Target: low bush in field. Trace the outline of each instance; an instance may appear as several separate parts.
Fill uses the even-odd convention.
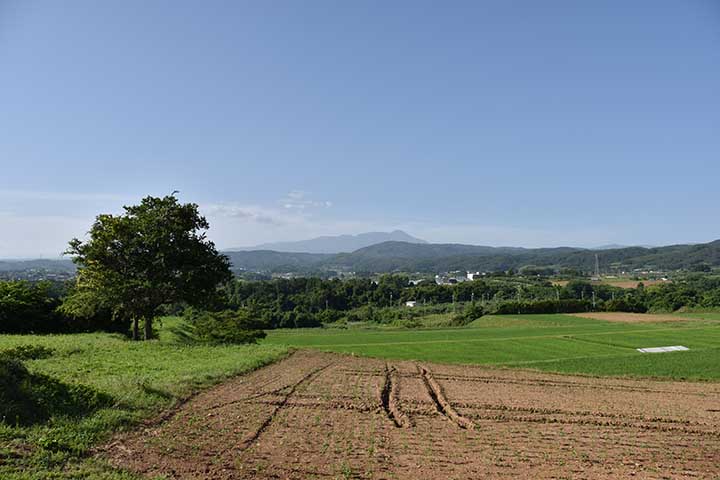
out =
[[[605,302],[604,307],[606,311],[626,312],[635,313],[646,313],[648,309],[645,305],[639,302],[635,299],[631,297],[614,299]]]
[[[348,323],[355,323],[362,322],[397,325],[408,325],[417,321],[428,313],[420,308],[396,307],[390,307],[376,308],[370,305],[367,305],[345,312],[341,319]]]
[[[485,312],[482,306],[475,304],[470,303],[466,305],[463,311],[454,315],[452,319],[452,324],[455,326],[462,326],[466,325],[479,318],[483,316]]]
[[[417,328],[424,326],[421,320],[416,318],[411,318],[407,319],[396,320],[392,322],[392,325],[397,327],[408,328],[412,329]]]
[[[235,311],[229,310],[219,312],[191,311],[185,317],[191,327],[192,335],[196,341],[214,344],[236,344],[255,343],[266,336],[262,328],[262,324],[250,309],[241,309]]]
[[[583,300],[566,299],[562,299],[558,301],[552,300],[530,301],[519,301],[505,302],[498,305],[493,313],[496,314],[541,314],[564,313],[574,313],[587,312],[591,310],[592,306],[591,302]]]

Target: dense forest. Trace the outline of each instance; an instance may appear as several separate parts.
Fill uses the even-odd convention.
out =
[[[499,274],[491,277],[452,285],[438,285],[432,282],[424,282],[414,286],[405,275],[384,275],[376,281],[366,279],[336,280],[323,280],[315,278],[282,279],[252,282],[237,280],[225,286],[226,307],[234,309],[244,308],[254,312],[266,328],[286,328],[315,326],[338,321],[371,321],[387,323],[429,313],[460,312],[472,306],[475,314],[492,313],[549,313],[603,310],[637,312],[666,312],[686,308],[707,308],[720,307],[720,276],[693,274],[675,282],[645,288],[642,284],[633,290],[594,283],[583,280],[573,280],[562,286],[553,285],[548,279]],[[414,308],[404,307],[407,301],[416,301]]]
[[[181,303],[164,306],[166,314],[186,314],[202,330],[203,324],[227,320],[227,312],[232,312],[236,321],[256,329],[315,327],[363,322],[407,325],[407,321],[429,314],[453,313],[456,324],[463,324],[485,314],[508,313],[552,313],[585,311],[670,312],[682,309],[707,309],[720,307],[720,275],[695,273],[665,284],[627,289],[575,279],[560,287],[543,278],[500,274],[454,285],[438,285],[433,282],[425,282],[415,285],[404,275],[385,275],[376,279],[326,280],[314,277],[263,281],[230,280],[221,286],[213,305],[206,307],[211,312],[226,312],[226,316],[212,318]],[[76,316],[63,306],[73,288],[72,282],[46,282],[0,281],[0,333],[56,333],[101,330],[128,333],[130,326],[126,319],[112,317],[109,311],[95,311],[92,316]],[[415,307],[404,306],[409,301],[415,302]]]

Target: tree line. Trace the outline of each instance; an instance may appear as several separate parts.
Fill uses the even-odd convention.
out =
[[[456,313],[460,317],[473,307],[472,315],[531,313],[565,313],[587,311],[670,312],[685,308],[708,309],[720,307],[720,276],[697,273],[673,282],[646,288],[641,283],[637,288],[627,289],[580,280],[574,280],[561,287],[539,278],[503,277],[476,280],[454,285],[439,285],[432,283],[413,285],[405,275],[388,275],[375,279],[326,280],[317,278],[279,279],[263,281],[230,280],[219,285],[202,306],[193,308],[185,301],[163,303],[154,313],[160,315],[188,312],[186,316],[204,338],[217,340],[228,337],[230,331],[236,329],[235,338],[256,338],[254,332],[262,329],[316,327],[335,322],[367,322],[388,323],[408,321],[433,313]],[[72,283],[0,281],[0,333],[65,333],[100,330],[126,333],[132,336],[134,322],[128,317],[113,315],[111,308],[93,309],[91,316],[75,314],[78,299]],[[404,307],[406,301],[416,301],[415,308]]]
[[[260,329],[314,327],[335,322],[365,321],[386,322],[411,320],[421,314],[453,312],[461,324],[485,313],[554,313],[593,310],[612,310],[634,312],[675,311],[681,308],[720,308],[720,277],[706,273],[690,274],[680,280],[650,288],[627,289],[577,280],[558,287],[528,268],[523,275],[500,274],[453,285],[438,285],[431,281],[414,283],[405,275],[384,275],[374,279],[337,279],[305,278],[252,281],[233,279],[228,258],[218,252],[206,235],[209,225],[195,204],[181,204],[173,194],[162,198],[145,197],[139,205],[125,207],[121,215],[99,215],[90,230],[88,240],[72,239],[67,252],[78,267],[76,279],[67,283],[0,281],[0,333],[51,333],[102,330],[127,332],[133,339],[139,339],[142,325],[145,340],[153,337],[153,320],[164,314],[190,312],[185,316],[200,338],[210,341],[251,341],[260,337]],[[412,300],[417,307],[410,309],[403,305]]]

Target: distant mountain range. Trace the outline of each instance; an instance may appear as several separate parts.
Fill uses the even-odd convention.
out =
[[[401,230],[395,230],[391,232],[371,232],[354,235],[323,236],[307,240],[286,242],[266,243],[254,247],[234,249],[239,251],[258,250],[269,250],[281,252],[325,254],[349,253],[368,246],[390,241],[425,244],[429,242],[414,237]]]
[[[607,244],[609,245],[604,245],[596,247],[590,248],[593,250],[607,250],[616,249],[629,248],[634,246],[638,246],[646,248],[654,248],[654,246],[652,245],[631,245],[611,244]]]
[[[396,271],[429,273],[458,270],[494,271],[521,268],[525,266],[543,266],[559,268],[572,268],[588,272],[593,271],[597,254],[602,270],[644,268],[658,270],[676,270],[701,265],[720,266],[720,240],[704,244],[678,245],[659,247],[633,247],[613,248],[601,250],[569,247],[547,248],[535,248],[495,247],[455,244],[435,244],[389,241],[365,247],[349,253],[331,254],[267,251],[243,251],[225,252],[230,258],[234,268],[271,272],[299,272],[308,273],[325,270],[348,270],[358,272],[391,272]]]
[[[628,247],[597,249],[568,247],[546,248],[495,247],[457,244],[430,244],[400,231],[385,233],[378,232],[352,236],[322,237],[302,242],[290,242],[264,245],[288,246],[292,248],[308,245],[316,252],[278,251],[269,249],[230,251],[222,252],[230,258],[234,271],[247,270],[261,272],[292,272],[310,274],[326,271],[351,271],[365,273],[411,272],[434,273],[459,270],[482,271],[496,271],[521,268],[527,266],[571,268],[586,272],[594,271],[596,254],[599,260],[601,271],[642,269],[665,270],[689,269],[701,265],[720,267],[720,240],[703,244],[689,244],[658,247]],[[75,267],[70,260],[39,260],[0,260],[0,272],[40,270],[51,272],[74,272]],[[350,249],[355,242],[360,244],[388,236],[409,238],[413,241],[385,241],[342,253],[326,253],[340,249]]]

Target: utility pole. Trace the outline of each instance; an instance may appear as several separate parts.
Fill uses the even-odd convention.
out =
[[[594,289],[592,292],[592,301],[593,309],[595,309],[596,305],[596,297]]]
[[[556,297],[557,301],[556,310],[557,313],[560,313],[560,287],[558,286],[557,285],[555,289],[556,293]]]
[[[600,277],[599,260],[599,256],[596,252],[595,257],[595,277],[599,279]]]

